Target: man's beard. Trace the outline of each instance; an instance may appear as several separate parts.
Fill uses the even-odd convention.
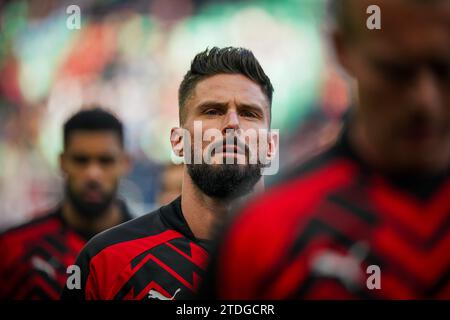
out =
[[[236,146],[239,146],[244,153],[246,160],[245,164],[236,163],[237,158],[233,163],[227,164],[224,156],[222,164],[210,164],[202,162],[201,164],[187,164],[188,173],[196,186],[205,194],[210,197],[218,199],[234,199],[248,194],[252,191],[254,186],[260,179],[262,175],[261,173],[263,166],[259,161],[255,164],[249,164],[250,152],[249,146],[242,142],[235,136],[232,143]],[[223,145],[225,147],[226,140],[225,139],[214,142],[208,146],[211,154],[215,154],[214,147]],[[191,148],[191,155],[195,154],[193,145]]]
[[[108,193],[103,191],[103,196],[101,201],[97,202],[92,202],[84,201],[81,196],[72,189],[68,183],[66,185],[66,194],[70,202],[73,206],[76,212],[81,216],[85,218],[90,220],[94,220],[99,218],[106,214],[107,210],[110,206],[115,198],[116,194],[116,187],[113,192]],[[91,188],[100,188],[97,184],[93,183],[86,186],[86,189]]]
[[[205,194],[210,197],[218,199],[234,199],[248,194],[253,190],[254,186],[261,178],[261,165],[257,164],[214,164],[214,165],[204,163],[200,164],[187,164],[188,172],[195,185]]]

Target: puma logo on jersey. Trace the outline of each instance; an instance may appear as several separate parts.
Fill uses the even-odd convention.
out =
[[[312,271],[317,275],[337,279],[349,289],[355,289],[360,286],[363,275],[361,268],[361,264],[367,255],[368,253],[368,246],[364,243],[355,243],[349,250],[347,254],[343,254],[339,252],[331,250],[324,250],[315,255],[312,259],[311,266]]]
[[[170,298],[163,295],[157,291],[153,289],[150,290],[148,294],[148,298],[150,299],[165,300],[174,300],[176,295],[182,290],[179,287],[175,292],[173,296],[171,297]]]
[[[56,279],[56,271],[54,267],[48,262],[38,256],[33,256],[31,259],[31,263],[34,269],[38,270],[45,273],[50,277],[54,279],[55,277]]]

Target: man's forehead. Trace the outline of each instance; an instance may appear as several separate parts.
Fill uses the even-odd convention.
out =
[[[346,12],[344,19],[352,19],[351,24],[353,28],[357,28],[358,33],[364,37],[393,35],[410,33],[418,37],[422,35],[413,33],[416,31],[423,31],[423,33],[440,29],[450,31],[450,1],[446,0],[348,0],[344,2],[346,7],[342,9]],[[374,4],[380,8],[381,26],[381,30],[372,30],[367,27],[367,21],[373,12],[368,13],[367,9]]]
[[[351,0],[347,3],[351,4],[346,19],[352,19],[353,28],[358,28],[357,34],[359,38],[358,43],[373,56],[389,56],[404,55],[402,59],[420,60],[434,58],[438,60],[447,60],[450,55],[450,1],[446,0],[427,1],[409,0]],[[367,28],[366,22],[370,15],[366,11],[367,7],[373,4],[380,6],[381,30],[371,30]]]
[[[221,74],[209,77],[199,82],[193,90],[192,100],[195,100],[195,105],[199,105],[204,102],[215,101],[222,103],[228,103],[236,99],[241,103],[245,104],[258,105],[264,108],[268,103],[267,98],[258,84],[242,75],[234,74]]]
[[[115,149],[120,148],[120,139],[117,133],[112,131],[104,130],[95,131],[85,130],[74,130],[68,138],[66,149],[72,149],[76,147],[78,149],[82,148],[85,149]]]

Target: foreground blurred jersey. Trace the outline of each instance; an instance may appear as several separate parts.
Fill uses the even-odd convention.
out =
[[[450,298],[450,1],[378,0],[335,0],[333,6],[335,25],[331,33],[338,60],[355,81],[358,99],[347,120],[339,141],[328,151],[289,173],[284,181],[246,207],[223,236],[217,258],[212,264],[210,281],[205,288],[206,297],[233,299],[347,299],[354,298],[395,299]],[[367,7],[377,5],[381,11],[381,30],[370,30],[366,27]]]
[[[77,255],[86,242],[95,234],[124,221],[128,220],[130,216],[124,202],[118,200],[116,196],[119,179],[125,172],[127,161],[123,151],[123,135],[121,123],[112,115],[100,109],[94,109],[77,113],[67,121],[64,127],[64,150],[60,158],[61,168],[65,177],[65,196],[60,205],[49,213],[24,225],[19,226],[0,235],[0,299],[58,299],[67,278],[67,268],[74,263]]]

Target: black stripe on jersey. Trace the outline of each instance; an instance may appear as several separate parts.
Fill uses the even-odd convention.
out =
[[[343,211],[356,217],[362,220],[370,225],[376,224],[377,218],[373,213],[366,209],[364,209],[357,205],[351,202],[347,199],[340,195],[336,193],[337,194],[330,194],[327,198],[330,202],[335,204],[344,209]]]
[[[32,272],[27,274],[22,278],[18,281],[17,285],[14,288],[11,293],[11,296],[15,297],[22,288],[31,280],[32,282],[32,278],[42,278],[45,283],[54,290],[55,293],[59,294],[61,290],[61,289],[60,285],[56,282],[56,280],[50,277],[47,273],[35,270]],[[45,298],[48,299],[51,295],[45,294]],[[38,288],[40,287],[35,285],[31,288]]]
[[[433,297],[439,294],[441,290],[442,290],[447,286],[449,285],[450,281],[450,268],[449,268],[446,273],[444,273],[442,277],[436,281],[436,282],[430,289],[426,291],[427,296],[432,297]]]
[[[64,240],[63,237],[62,237],[55,235],[46,235],[42,238],[57,251],[62,254],[64,254],[68,252],[67,247],[63,244]]]
[[[43,288],[39,287],[32,287],[34,288],[23,297],[23,300],[32,300],[36,299],[43,300],[47,300],[51,297],[50,296]]]
[[[330,236],[333,242],[345,248],[349,248],[355,243],[357,239],[351,239],[340,231],[335,229],[324,221],[323,221],[316,218],[311,220],[307,226],[297,239],[294,242],[289,254],[274,267],[272,272],[265,277],[261,283],[260,292],[265,292],[272,284],[276,282],[277,278],[280,274],[280,270],[284,270],[292,264],[309,244],[319,235],[326,235]],[[389,264],[389,270],[396,275],[399,279],[410,287],[417,287],[419,285],[416,278],[406,269],[402,266],[395,264],[391,261],[387,265],[386,263],[384,257],[376,255],[372,252],[369,252],[368,256],[363,260],[369,265],[378,265],[383,270]],[[299,297],[303,296],[304,292],[308,291],[309,286],[314,284],[316,280],[314,275],[308,275],[308,280],[298,290],[294,296]],[[363,293],[358,292],[358,295],[363,295]]]
[[[354,240],[348,238],[348,237],[324,222],[315,218],[311,220],[305,228],[298,234],[300,235],[293,243],[293,244],[284,258],[279,260],[279,262],[272,268],[272,272],[268,272],[268,276],[264,277],[258,290],[260,292],[265,292],[272,284],[276,282],[277,278],[280,274],[279,270],[284,270],[295,261],[308,244],[320,234],[324,234],[329,236],[340,245],[347,248],[354,244]]]
[[[163,288],[170,288],[172,285],[172,280],[176,280],[179,287],[185,292],[191,290],[184,285],[184,284],[180,282],[169,273],[170,272],[157,263],[151,258],[145,262],[141,268],[130,277],[130,278],[114,297],[115,300],[123,300],[130,290],[134,290],[134,295],[136,296],[146,287],[153,281]],[[151,280],[148,276],[150,273],[152,276]],[[144,296],[143,299],[147,299],[147,296]],[[158,279],[156,281],[153,279]]]
[[[279,264],[273,268],[274,271],[266,277],[261,283],[260,292],[264,292],[268,290],[272,284],[276,282],[278,275],[283,273],[279,270],[285,270],[289,265],[295,261],[308,244],[318,236],[324,234],[331,236],[333,242],[346,248],[350,248],[356,241],[349,238],[344,234],[327,224],[327,223],[316,218],[311,220],[309,224],[294,243],[289,255]],[[367,265],[378,265],[384,271],[387,265],[391,273],[408,288],[412,289],[416,292],[423,292],[425,288],[410,271],[410,270],[403,265],[398,264],[393,261],[382,256],[377,255],[376,252],[370,251],[368,255],[364,260]],[[308,277],[295,294],[290,298],[298,298],[305,295],[319,278],[308,273]],[[353,292],[364,298],[375,298],[371,294],[359,292]],[[450,275],[446,275],[437,282],[444,286],[445,284],[445,277],[450,277]],[[434,294],[443,288],[437,287],[431,290],[430,294]]]
[[[430,239],[426,242],[425,246],[426,250],[431,250],[436,246],[438,242],[444,238],[449,232],[450,228],[450,214],[449,212],[449,217],[444,222],[438,229]]]
[[[55,260],[55,255],[47,251],[44,247],[40,246],[36,246],[31,250],[23,257],[24,261],[31,261],[34,256],[42,258],[45,262],[50,263],[51,261],[51,265],[55,270],[61,270],[65,273],[66,268],[62,263],[61,265],[60,260],[58,256]]]
[[[165,244],[164,245],[158,246],[151,250],[150,250],[153,255],[165,264],[167,265],[175,272],[188,282],[193,285],[194,284],[193,273],[194,272],[200,275],[203,275],[203,270],[192,262],[181,255],[170,247]],[[172,254],[167,255],[169,251]]]

